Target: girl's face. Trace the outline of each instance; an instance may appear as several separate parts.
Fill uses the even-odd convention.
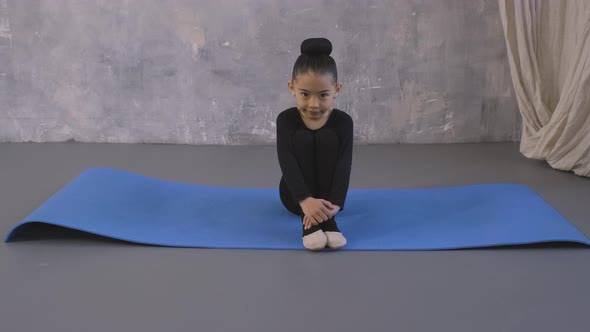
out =
[[[297,76],[295,82],[289,81],[288,84],[289,88],[296,98],[297,107],[303,117],[308,120],[319,120],[329,115],[333,108],[332,105],[335,98],[340,92],[342,83],[334,84],[332,75],[328,73],[320,75],[310,71],[307,73],[301,74]]]

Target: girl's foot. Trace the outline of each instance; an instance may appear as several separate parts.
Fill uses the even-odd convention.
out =
[[[347,240],[342,234],[339,229],[334,218],[331,218],[321,224],[321,228],[324,232],[327,239],[326,244],[329,248],[334,249],[339,249],[343,247],[347,244]]]
[[[304,247],[310,250],[316,251],[324,249],[328,241],[326,234],[321,230],[319,230],[303,237],[303,243]]]
[[[324,249],[327,243],[327,239],[326,234],[322,231],[321,224],[312,227],[311,229],[303,230],[303,243],[304,247],[310,250],[316,251]]]

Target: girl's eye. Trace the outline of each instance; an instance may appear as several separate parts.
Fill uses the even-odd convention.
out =
[[[325,98],[329,97],[329,94],[325,93],[324,93],[320,95],[323,97],[321,98]],[[300,94],[303,95],[305,97],[309,96],[308,95],[307,93],[303,92]]]

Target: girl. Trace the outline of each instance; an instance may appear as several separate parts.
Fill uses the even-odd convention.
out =
[[[320,250],[327,246],[333,249],[339,249],[346,245],[346,239],[339,230],[334,217],[338,212],[343,210],[348,189],[352,162],[353,138],[353,120],[348,114],[332,107],[333,102],[340,92],[342,84],[337,82],[337,70],[335,61],[330,55],[332,48],[331,42],[324,38],[305,39],[301,45],[301,54],[296,61],[293,69],[292,80],[288,82],[288,87],[296,99],[296,106],[282,111],[278,116],[276,121],[278,158],[282,174],[279,189],[281,200],[286,209],[300,217],[303,224],[303,245],[310,250]]]

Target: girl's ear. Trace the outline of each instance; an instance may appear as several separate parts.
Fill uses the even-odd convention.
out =
[[[336,92],[334,96],[334,98],[339,95],[340,92],[342,88],[342,83],[338,83],[335,88]]]
[[[292,81],[289,80],[288,82],[288,86],[293,95],[295,96],[294,85],[292,82]]]

